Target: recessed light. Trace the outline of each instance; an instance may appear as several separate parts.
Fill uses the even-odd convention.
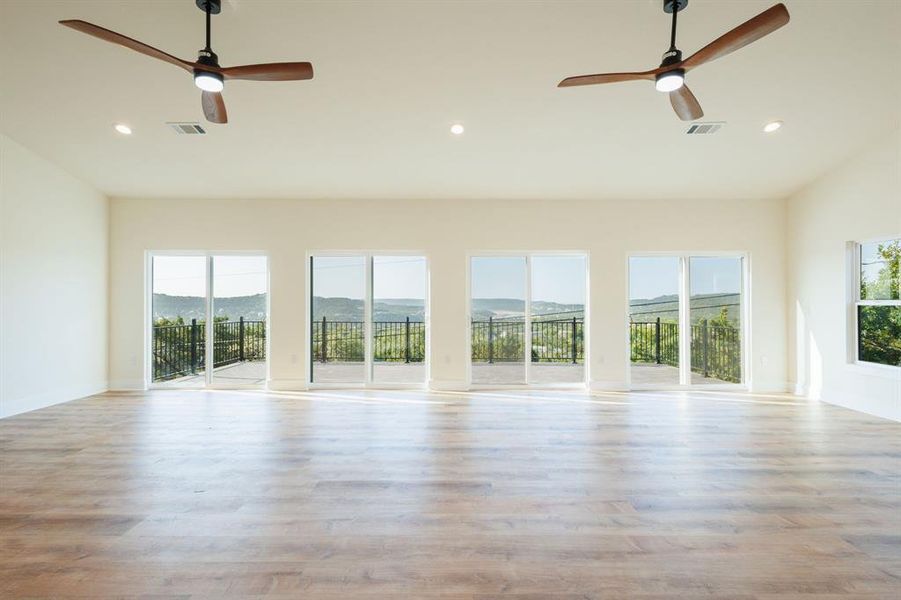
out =
[[[465,130],[464,126],[462,124],[456,123],[458,124],[453,124],[450,129],[451,133],[454,135],[458,135],[458,136],[463,134]]]
[[[769,122],[762,128],[765,133],[772,133],[780,129],[783,125],[783,121],[778,120]]]
[[[114,125],[115,130],[121,134],[126,135],[132,135],[132,129],[127,125],[120,123]]]

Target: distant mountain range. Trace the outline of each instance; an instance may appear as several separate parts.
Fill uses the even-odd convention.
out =
[[[205,316],[204,298],[153,294],[153,320],[164,318],[174,319],[180,316],[188,323],[192,319],[204,320]],[[215,316],[236,320],[242,316],[247,320],[263,320],[266,314],[266,294],[216,299],[212,305]],[[339,297],[317,297],[313,297],[313,313],[318,320],[324,317],[330,321],[362,321],[364,308],[362,300]],[[420,299],[399,298],[378,300],[373,305],[373,319],[377,321],[403,321],[408,317],[414,322],[424,320],[424,302]],[[472,310],[474,319],[503,318],[522,316],[524,309],[524,301],[517,299],[474,299]],[[536,301],[531,304],[534,315],[546,315],[556,313],[570,313],[565,316],[580,316],[584,309],[583,305]]]
[[[165,317],[171,319],[181,316],[186,323],[194,319],[201,321],[205,319],[205,302],[204,298],[188,296],[172,296],[164,294],[154,294],[152,310],[154,320]],[[256,295],[214,299],[213,307],[214,315],[218,317],[226,316],[230,320],[237,320],[242,316],[247,320],[265,320],[267,311],[266,293]]]
[[[692,297],[689,302],[692,322],[696,322],[701,319],[709,319],[719,316],[725,307],[729,320],[738,323],[740,315],[740,294],[703,294]],[[665,295],[650,299],[635,299],[630,301],[630,317],[634,322],[652,321],[659,317],[663,321],[678,322],[679,303],[677,295]]]
[[[172,319],[181,316],[187,323],[192,319],[204,320],[205,316],[204,298],[153,294],[153,319],[164,317]],[[242,316],[247,320],[262,320],[266,318],[267,303],[265,294],[215,299],[213,305],[214,316],[236,320]],[[730,320],[738,321],[740,313],[740,296],[736,294],[708,294],[694,297],[690,303],[693,323],[699,319],[717,317],[725,307]],[[424,302],[419,299],[400,298],[379,300],[373,303],[373,319],[377,321],[403,321],[408,317],[413,321],[424,321]],[[363,300],[340,298],[313,297],[313,309],[316,319],[324,317],[330,321],[363,321]],[[678,321],[678,296],[666,295],[650,299],[637,299],[630,302],[631,319],[635,321],[655,320],[658,316],[665,321]],[[525,303],[521,299],[499,298],[495,299],[473,299],[472,304],[472,316],[474,320],[513,318],[524,315]],[[554,302],[534,301],[531,305],[533,315],[540,316],[566,312],[565,317],[582,316],[585,307],[580,304],[563,304]]]

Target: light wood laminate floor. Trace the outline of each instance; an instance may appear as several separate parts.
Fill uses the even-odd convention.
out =
[[[0,421],[0,598],[115,598],[492,599],[543,600],[628,599],[783,600],[898,599],[901,593],[901,425],[844,409],[782,396],[752,396],[716,392],[604,394],[547,391],[464,393],[341,391],[298,393],[165,391],[129,394],[108,393]]]

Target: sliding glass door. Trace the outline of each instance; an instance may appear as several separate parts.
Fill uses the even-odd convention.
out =
[[[150,384],[157,387],[202,387],[208,385],[224,387],[256,387],[265,385],[267,374],[268,265],[266,256],[260,255],[153,254],[150,259],[151,297],[149,367]]]
[[[266,378],[267,291],[268,287],[267,260],[265,256],[226,256],[212,256],[212,364],[211,379],[213,384],[231,386],[264,385]]]
[[[549,384],[564,383],[581,383],[585,381],[584,357],[585,344],[584,327],[585,301],[587,292],[587,257],[583,255],[561,255],[557,256],[530,256],[531,275],[530,280],[531,353],[530,358],[529,379],[531,383]]]
[[[635,256],[629,258],[629,290],[630,379],[633,387],[665,387],[677,385],[716,385],[739,384],[744,382],[743,290],[745,277],[743,256],[674,255],[670,256]]]
[[[679,333],[681,280],[681,262],[679,257],[650,256],[646,257],[632,257],[629,261],[629,295],[630,367],[631,383],[637,386],[660,385],[678,385],[680,381],[680,337]]]
[[[367,307],[366,303],[367,273],[366,258],[362,256],[317,257],[311,257],[312,296],[311,301],[312,336],[311,341],[311,378],[313,382],[326,383],[364,383],[367,378],[365,343]]]
[[[690,298],[689,305],[689,316],[691,331],[691,384],[742,383],[742,279],[742,259],[738,257],[689,257]]]
[[[527,285],[527,262],[524,256],[492,256],[486,257],[473,257],[471,261],[471,381],[478,384],[526,384],[525,347],[525,328]]]
[[[426,379],[427,299],[427,262],[424,256],[368,255],[314,256],[310,258],[311,298],[310,378],[312,383],[337,384],[423,384]]]
[[[425,367],[427,268],[425,256],[373,256],[372,261],[372,380],[379,383],[423,383],[427,377]]]
[[[151,271],[151,317],[150,378],[152,383],[176,387],[195,387],[205,385],[207,300],[207,258],[203,256],[152,256],[150,265]]]
[[[585,382],[585,302],[587,286],[587,257],[583,255],[529,255],[515,256],[479,256],[470,258],[470,304],[471,382],[482,385],[535,384],[577,384]]]

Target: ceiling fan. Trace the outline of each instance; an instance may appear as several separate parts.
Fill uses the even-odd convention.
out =
[[[195,85],[203,91],[201,96],[203,111],[208,121],[215,123],[227,124],[227,113],[221,93],[224,87],[224,80],[231,79],[265,81],[288,81],[313,79],[313,68],[310,62],[293,62],[258,64],[229,67],[220,67],[218,57],[211,47],[211,15],[221,13],[221,0],[195,0],[197,6],[206,14],[206,45],[198,54],[197,62],[185,61],[141,42],[102,27],[80,20],[62,20],[60,24],[106,41],[121,45],[143,54],[177,66],[193,74]]]
[[[660,67],[648,71],[599,74],[569,77],[559,82],[558,87],[567,87],[640,80],[654,80],[657,91],[669,93],[670,101],[677,115],[684,121],[696,120],[704,115],[696,98],[684,82],[685,74],[692,69],[733,52],[773,32],[789,22],[790,16],[784,4],[777,4],[728,32],[684,60],[681,51],[676,48],[677,14],[687,6],[689,0],[664,0],[664,11],[672,14],[671,46],[664,54]]]

